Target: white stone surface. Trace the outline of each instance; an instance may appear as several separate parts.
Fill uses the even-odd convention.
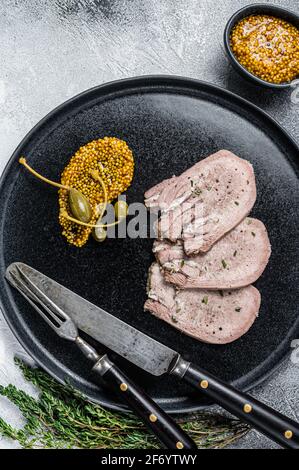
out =
[[[224,55],[222,40],[223,29],[227,20],[234,11],[250,2],[246,0],[144,0],[137,1],[108,0],[1,0],[0,5],[0,44],[1,56],[0,79],[0,132],[1,138],[0,173],[4,167],[15,147],[33,125],[55,106],[87,88],[112,80],[136,75],[153,74],[173,74],[187,76],[213,82],[234,91],[258,104],[277,118],[299,142],[299,105],[291,102],[289,91],[279,93],[261,90],[245,82],[235,74]],[[254,395],[299,420],[299,366],[288,361],[272,379],[255,390]],[[4,320],[0,316],[0,384],[13,383],[36,395],[35,390],[23,380],[13,362],[14,354],[25,355],[21,347],[13,337]],[[255,432],[251,432],[234,446],[240,448],[270,448],[275,447],[270,441]],[[6,400],[0,397],[0,415],[13,424],[21,425],[22,421],[16,409]],[[271,2],[299,10],[298,3],[291,0]],[[14,447],[16,443],[0,438],[0,448]]]

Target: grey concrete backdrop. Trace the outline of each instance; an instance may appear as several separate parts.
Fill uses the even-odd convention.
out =
[[[247,0],[44,0],[0,0],[0,132],[1,138],[0,171],[2,171],[16,145],[35,123],[54,107],[76,94],[88,88],[111,80],[143,74],[172,74],[188,76],[218,84],[247,98],[257,104],[277,119],[299,143],[299,104],[291,102],[290,91],[278,92],[258,89],[237,76],[224,56],[222,36],[226,21],[234,11],[251,2]],[[254,391],[254,395],[299,421],[299,367],[289,360],[272,378]],[[13,364],[13,354],[25,355],[21,347],[13,337],[0,314],[0,384],[12,382],[32,393],[38,393],[25,383]],[[242,448],[274,448],[275,444],[253,431],[233,447]],[[1,397],[0,402],[0,415],[14,424],[22,425],[22,420],[14,407]],[[299,0],[281,0],[270,2],[282,5],[299,12]],[[11,441],[0,439],[0,447],[5,448],[15,446]]]

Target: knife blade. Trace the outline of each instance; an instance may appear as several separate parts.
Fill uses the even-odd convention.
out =
[[[24,271],[18,262],[7,268],[7,279],[11,284],[29,303],[36,312],[61,339],[73,342],[93,365],[92,369],[94,380],[100,379],[101,385],[104,385],[117,395],[144,423],[154,434],[167,449],[197,449],[196,444],[184,430],[141,388],[112,361],[106,353],[99,355],[99,349],[94,348],[79,335],[77,326],[73,319],[62,309],[44,292],[40,289]]]
[[[157,376],[167,373],[182,379],[234,415],[284,447],[295,449],[299,449],[299,424],[256,399],[238,390],[199,366],[184,360],[179,353],[164,345],[93,304],[24,263],[18,263],[30,279],[74,320],[79,328],[98,341],[119,354],[142,369]],[[14,263],[6,269],[6,278],[11,282],[10,271],[14,267]]]
[[[11,273],[18,264],[27,276],[63,310],[72,318],[80,330],[91,336],[102,344],[151,374],[159,376],[169,371],[179,358],[179,354],[175,351],[164,345],[110,314],[101,308],[95,305],[48,277],[31,267],[23,263],[18,262],[12,264],[7,268],[5,276],[12,284]]]

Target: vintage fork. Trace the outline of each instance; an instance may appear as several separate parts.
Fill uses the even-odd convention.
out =
[[[18,265],[15,265],[14,271],[10,270],[10,281],[15,288],[19,291],[46,322],[61,338],[74,342],[80,349],[86,357],[94,363],[92,369],[103,381],[109,388],[118,393],[124,401],[143,421],[147,427],[151,429],[165,447],[171,449],[196,449],[196,445],[192,439],[179,427],[173,419],[169,416],[142,390],[131,381],[109,358],[106,353],[101,355],[87,342],[79,336],[77,327],[72,319],[59,307],[42,291],[37,287]]]

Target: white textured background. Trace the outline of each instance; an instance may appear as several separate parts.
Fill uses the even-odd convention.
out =
[[[234,11],[249,3],[259,3],[244,0],[48,0],[1,0],[0,5],[0,169],[1,173],[14,149],[31,127],[55,106],[87,88],[112,80],[137,75],[161,73],[183,75],[213,82],[238,93],[256,103],[271,114],[299,141],[299,106],[290,101],[290,91],[278,92],[260,90],[239,78],[231,68],[224,55],[222,40],[223,29],[227,20]],[[299,421],[299,366],[288,361],[272,379],[254,391],[254,395]],[[36,393],[22,378],[13,363],[13,356],[25,354],[10,332],[0,313],[0,383],[4,385],[12,382],[28,391]],[[255,432],[251,432],[234,446],[254,448],[276,447],[270,441]],[[4,399],[0,397],[0,415],[13,424],[22,422],[15,408]],[[282,0],[271,2],[299,11],[298,0]],[[0,437],[0,448],[13,447],[14,443]]]

